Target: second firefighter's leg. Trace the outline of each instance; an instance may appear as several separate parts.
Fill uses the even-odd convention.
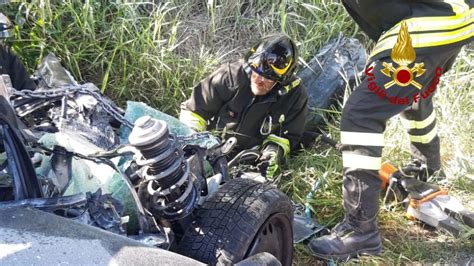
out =
[[[408,133],[411,145],[412,161],[413,167],[418,167],[420,170],[419,177],[426,182],[426,178],[441,168],[440,153],[440,140],[437,134],[436,117],[436,116],[431,99],[425,99],[413,104],[412,108],[401,113],[402,123]]]
[[[412,103],[411,107],[400,114],[403,125],[408,133],[411,145],[411,153],[413,161],[409,164],[410,168],[414,167],[420,169],[416,177],[424,181],[441,169],[440,150],[440,140],[437,133],[437,127],[436,114],[434,109],[432,100],[436,90],[437,82],[443,73],[450,69],[453,64],[456,57],[460,49],[453,49],[437,55],[436,57],[430,57],[431,65],[439,66],[434,71],[434,78],[428,83],[426,83],[423,91],[418,93],[417,100]],[[439,176],[443,176],[443,174],[438,173]]]

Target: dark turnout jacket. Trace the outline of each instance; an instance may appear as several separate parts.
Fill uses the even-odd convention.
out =
[[[206,121],[206,130],[216,129],[226,131],[226,139],[229,135],[237,137],[237,150],[247,149],[260,144],[270,137],[276,137],[276,141],[289,139],[289,149],[296,147],[304,130],[307,107],[307,94],[305,89],[299,84],[299,80],[295,79],[286,86],[277,83],[273,89],[265,96],[253,96],[250,85],[250,76],[251,70],[245,68],[245,64],[243,60],[224,64],[208,77],[199,83],[193,90],[191,97],[183,103],[180,119],[186,123],[188,115],[182,115],[190,112],[196,118]],[[271,128],[266,126],[270,126],[269,120],[271,119]]]
[[[30,78],[25,68],[20,60],[16,55],[12,53],[10,49],[0,44],[0,75],[5,74],[9,75],[12,83],[13,88],[20,90],[26,89],[30,90],[34,90],[36,87],[35,83]]]
[[[451,49],[473,41],[474,35],[474,25],[473,21],[474,15],[474,0],[342,0],[343,4],[348,12],[367,35],[377,43],[371,55],[372,59],[380,58],[390,56],[390,52],[394,45],[399,31],[401,21],[406,21],[412,42],[417,54],[432,53],[440,52],[444,49]]]

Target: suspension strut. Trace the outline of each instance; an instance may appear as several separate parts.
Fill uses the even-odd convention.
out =
[[[139,173],[143,180],[140,184],[138,192],[141,201],[145,208],[149,210],[154,216],[171,221],[182,219],[191,213],[198,201],[198,189],[193,181],[192,174],[188,163],[185,159],[182,149],[178,147],[175,135],[170,134],[166,122],[160,120],[154,119],[149,116],[143,116],[136,121],[133,129],[129,137],[130,144],[136,147],[140,152],[136,159],[137,163],[141,168]]]

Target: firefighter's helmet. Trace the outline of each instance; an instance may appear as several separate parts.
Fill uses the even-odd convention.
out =
[[[296,43],[287,35],[280,33],[265,36],[254,46],[250,49],[245,58],[248,65],[254,72],[268,79],[283,83],[287,83],[293,74],[297,64],[298,57]]]

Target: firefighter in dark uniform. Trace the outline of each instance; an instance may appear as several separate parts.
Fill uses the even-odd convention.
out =
[[[297,62],[297,48],[293,40],[283,34],[273,34],[262,38],[258,44],[253,47],[244,59],[224,64],[208,77],[201,81],[193,90],[191,97],[182,104],[180,120],[197,131],[212,130],[218,130],[224,132],[226,138],[233,136],[237,138],[236,151],[247,149],[260,145],[262,153],[261,160],[269,163],[266,172],[266,177],[271,179],[278,166],[279,159],[289,154],[291,150],[297,147],[304,129],[305,119],[307,112],[307,96],[306,91],[300,84],[300,79],[295,77],[294,72]]]
[[[473,1],[455,0],[425,1],[409,0],[343,0],[344,6],[365,33],[372,39],[377,42],[370,56],[365,78],[350,96],[343,110],[341,124],[341,138],[343,158],[343,198],[345,213],[345,219],[333,229],[330,235],[312,240],[309,245],[311,252],[317,257],[326,259],[345,260],[365,253],[373,255],[379,254],[381,250],[381,241],[377,225],[376,217],[379,207],[379,199],[381,184],[378,174],[381,164],[381,156],[384,143],[383,133],[388,119],[400,113],[410,137],[413,157],[424,163],[429,174],[440,169],[440,145],[436,130],[436,122],[432,99],[439,77],[451,67],[462,45],[472,41],[474,32]]]
[[[7,38],[11,36],[10,31],[12,30],[13,26],[10,21],[4,14],[0,13],[0,71],[0,75],[5,74],[9,75],[13,87],[18,90],[28,89],[29,90],[34,90],[36,87],[35,83],[30,78],[24,66],[20,60],[16,55],[12,53],[10,49],[2,44],[1,40]]]

